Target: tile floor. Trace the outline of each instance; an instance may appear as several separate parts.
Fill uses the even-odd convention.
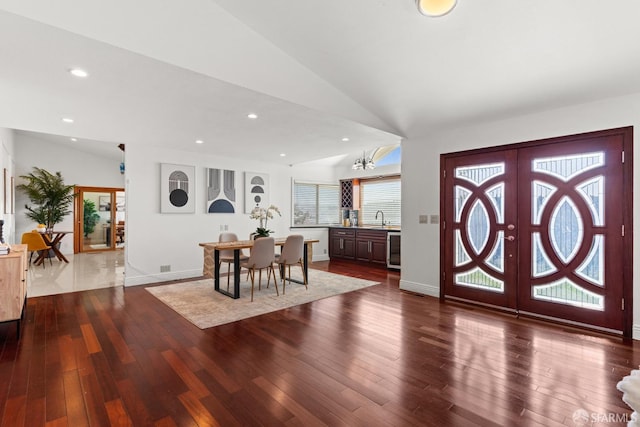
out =
[[[110,251],[83,253],[72,255],[64,255],[70,260],[68,264],[55,259],[49,264],[49,260],[45,260],[45,267],[30,265],[28,273],[28,297],[32,297],[110,287],[124,286],[124,250]]]

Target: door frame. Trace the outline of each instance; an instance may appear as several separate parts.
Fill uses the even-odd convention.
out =
[[[80,253],[83,236],[82,230],[84,218],[83,209],[83,201],[80,195],[84,192],[97,192],[110,193],[113,199],[115,196],[116,192],[125,192],[124,188],[116,187],[102,187],[80,186],[76,186],[74,192],[76,195],[74,202],[74,216],[75,220],[74,227],[74,254]],[[111,227],[111,240],[112,244],[115,244],[115,227]],[[115,207],[111,212],[111,221],[113,221],[115,211]],[[95,251],[113,250],[111,247],[106,249],[99,249]]]
[[[622,192],[628,196],[623,198],[622,212],[624,231],[622,238],[623,252],[623,274],[622,292],[624,300],[623,321],[623,327],[622,332],[624,337],[631,337],[633,329],[633,196],[633,126],[604,130],[516,143],[441,154],[440,159],[440,216],[443,220],[440,225],[440,300],[445,302],[445,272],[446,268],[445,261],[445,198],[446,192],[445,167],[447,159],[464,156],[553,144],[568,142],[573,142],[590,138],[600,138],[610,136],[621,136],[623,141],[622,178],[623,185]]]

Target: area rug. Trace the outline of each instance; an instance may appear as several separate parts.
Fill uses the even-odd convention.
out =
[[[317,270],[310,270],[308,290],[303,285],[295,283],[287,283],[285,296],[282,292],[281,282],[277,283],[281,295],[277,297],[272,278],[269,288],[266,288],[266,273],[262,279],[262,289],[258,291],[257,276],[254,293],[254,301],[250,302],[250,282],[245,281],[246,274],[243,275],[240,287],[240,299],[234,299],[214,291],[213,278],[145,288],[150,293],[200,329],[208,328],[314,301],[336,295],[357,290],[378,284],[378,282],[344,276]],[[221,287],[226,288],[226,277],[221,277]],[[291,276],[294,277],[294,269]]]

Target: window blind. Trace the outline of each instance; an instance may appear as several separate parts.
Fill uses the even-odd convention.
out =
[[[318,225],[335,224],[340,222],[339,200],[340,192],[339,185],[303,183],[299,182],[294,182],[294,194],[293,225]]]
[[[375,218],[377,210],[383,211],[386,224],[395,225],[401,225],[401,181],[399,177],[371,180],[361,180],[360,185],[360,210],[361,224],[366,225],[380,225],[382,219],[379,214],[378,219]]]

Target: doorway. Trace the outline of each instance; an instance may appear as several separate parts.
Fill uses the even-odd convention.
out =
[[[126,235],[125,230],[125,191],[121,188],[89,187],[76,187],[75,214],[76,222],[74,228],[74,253],[113,250],[124,248]]]
[[[632,317],[632,128],[629,127],[481,150],[443,155],[441,161],[443,171],[441,244],[443,248],[441,294],[445,298],[465,300],[528,315],[564,321],[630,336]]]

